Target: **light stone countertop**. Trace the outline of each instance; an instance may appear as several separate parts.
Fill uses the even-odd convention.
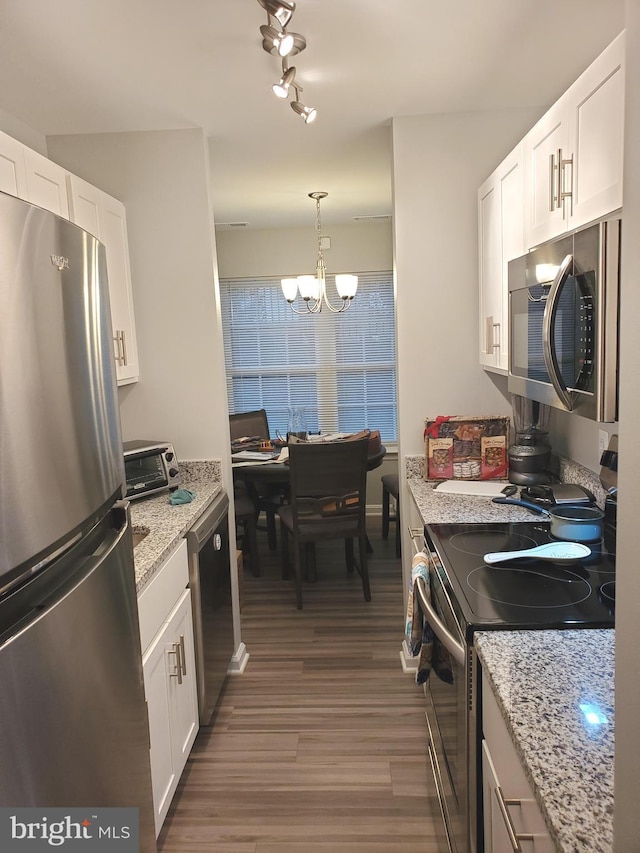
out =
[[[480,632],[475,635],[475,646],[511,736],[557,849],[563,853],[609,853],[613,850],[614,764],[614,629],[581,629],[556,631],[500,631]],[[580,705],[588,705],[604,717],[601,722],[588,722]]]
[[[217,460],[194,460],[178,462],[182,480],[180,487],[194,492],[196,496],[191,503],[173,506],[169,501],[170,493],[166,491],[132,501],[130,505],[133,533],[149,531],[147,536],[134,548],[134,557],[136,588],[138,595],[157,570],[202,513],[223,490],[221,482],[221,463]]]

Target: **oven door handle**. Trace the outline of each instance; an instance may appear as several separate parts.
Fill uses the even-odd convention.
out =
[[[428,596],[427,595],[423,578],[418,577],[414,580],[417,585],[417,590],[420,607],[437,637],[458,665],[463,666],[465,662],[465,650],[462,644],[450,633],[433,608]]]

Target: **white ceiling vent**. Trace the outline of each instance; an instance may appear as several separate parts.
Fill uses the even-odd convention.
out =
[[[356,215],[352,217],[354,222],[384,222],[391,221],[393,215],[389,214],[377,214],[373,215]]]
[[[249,222],[230,222],[228,223],[217,223],[215,226],[216,230],[233,230],[238,229],[245,228],[249,226]]]

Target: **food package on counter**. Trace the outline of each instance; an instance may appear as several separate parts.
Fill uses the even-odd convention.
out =
[[[508,475],[508,454],[510,419],[506,416],[439,416],[434,419],[425,419],[425,457],[424,476],[426,480],[447,480],[456,479],[465,480],[506,479]]]

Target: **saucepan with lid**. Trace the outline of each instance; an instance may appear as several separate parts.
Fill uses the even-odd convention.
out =
[[[551,526],[551,535],[562,540],[578,542],[593,542],[602,538],[604,513],[599,507],[591,505],[581,505],[559,504],[547,509],[535,503],[519,499],[504,497],[497,497],[492,500],[496,503],[523,506],[549,518]]]

